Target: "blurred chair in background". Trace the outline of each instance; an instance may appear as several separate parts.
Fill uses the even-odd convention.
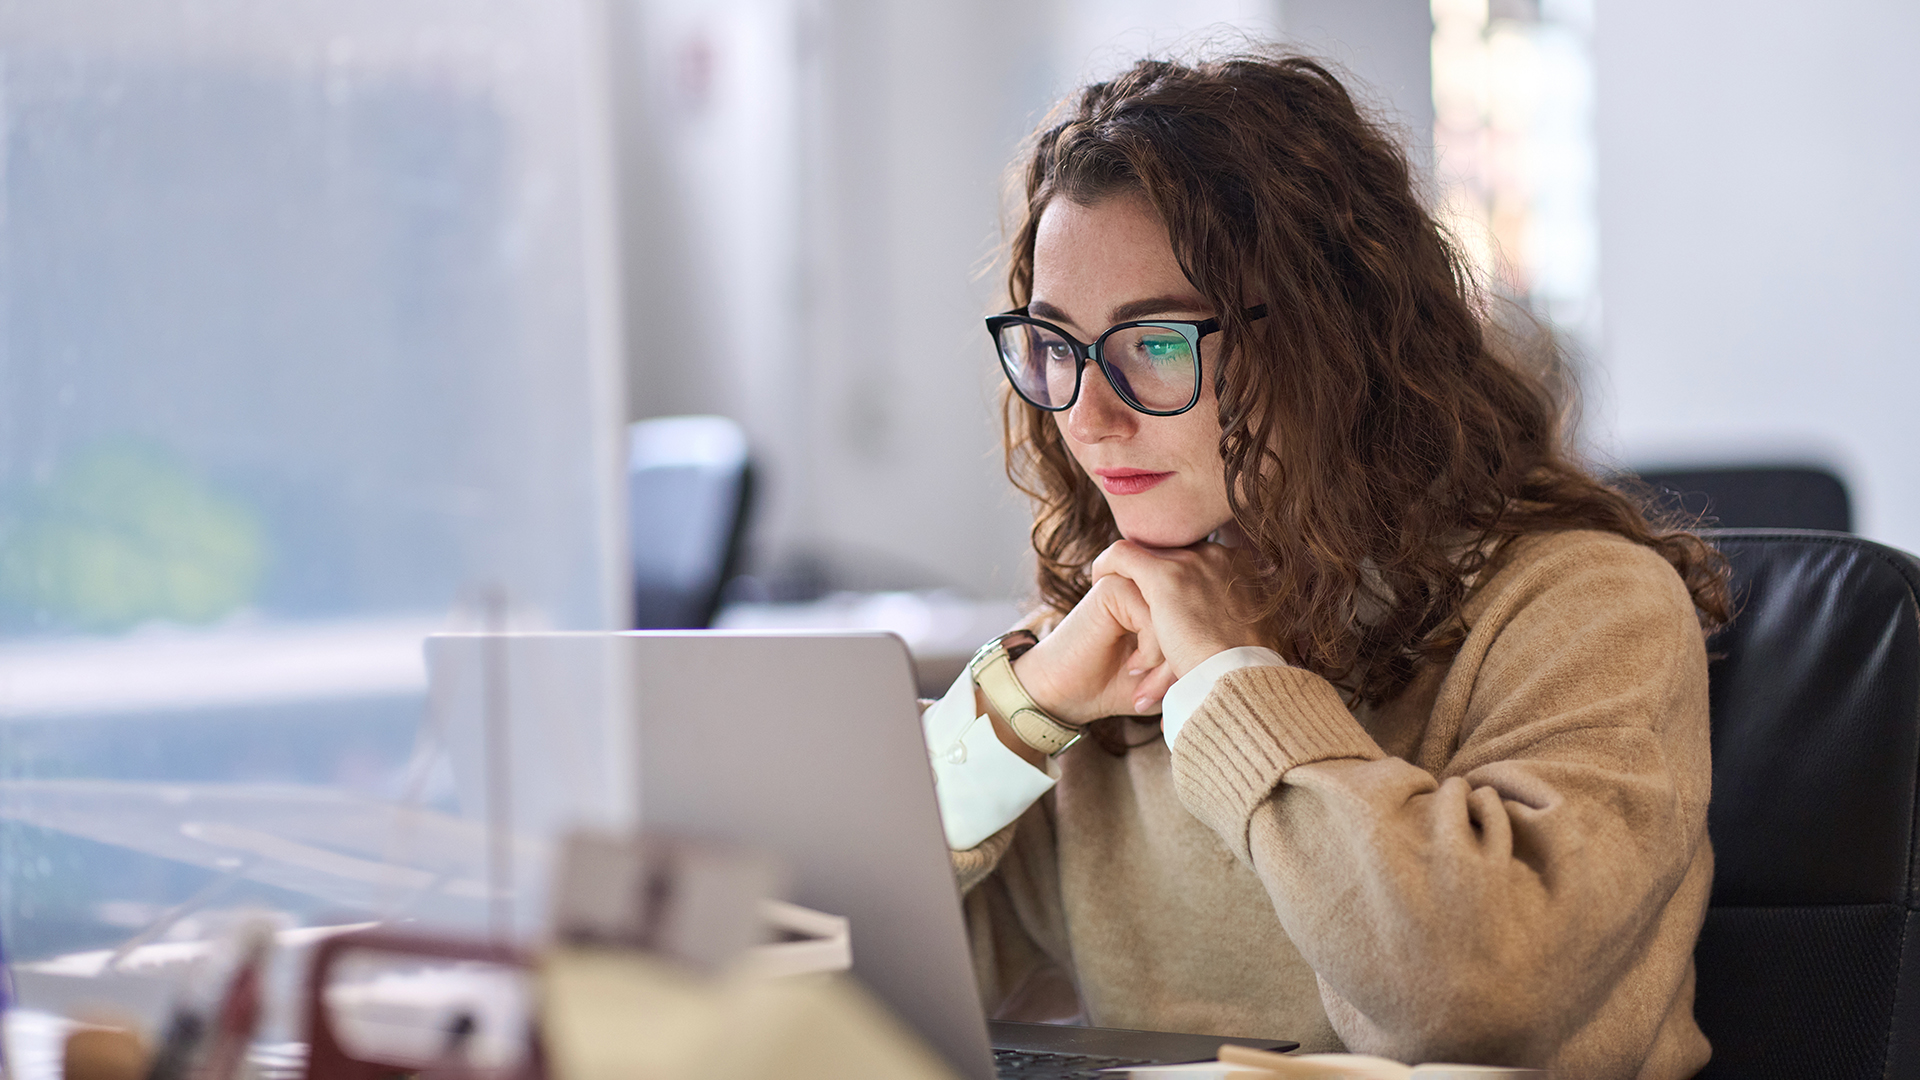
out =
[[[1716,528],[1784,528],[1852,532],[1850,501],[1845,484],[1830,470],[1812,466],[1757,466],[1743,467],[1641,470],[1636,476],[1655,492],[1657,505],[1692,515],[1705,515]]]
[[[1736,612],[1732,624],[1709,641],[1713,776],[1708,817],[1716,864],[1710,903],[1697,947],[1696,1017],[1714,1049],[1701,1078],[1920,1077],[1920,889],[1915,859],[1920,819],[1920,561],[1902,552],[1848,535],[1732,529],[1707,533],[1731,562]]]
[[[719,416],[678,416],[639,421],[629,426],[628,488],[629,500],[629,541],[634,583],[634,627],[642,629],[688,629],[709,627],[718,608],[723,585],[732,576],[741,552],[751,498],[751,471],[745,435],[737,423]]]

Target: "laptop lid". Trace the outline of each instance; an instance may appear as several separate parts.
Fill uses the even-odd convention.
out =
[[[854,973],[963,1074],[993,1077],[986,1027],[972,970],[956,884],[941,827],[906,648],[893,634],[627,633],[635,694],[641,820],[646,826],[733,839],[772,851],[790,865],[793,901],[850,919]]]
[[[643,826],[728,840],[768,850],[788,864],[792,901],[850,919],[854,973],[965,1077],[989,1080],[995,1072],[918,715],[908,653],[899,638],[883,633],[635,631],[616,634],[435,635],[426,646],[436,708],[447,731],[463,808],[484,804],[481,718],[489,677],[507,701],[515,824],[548,835],[573,819],[599,823],[634,812]],[[591,795],[625,773],[628,801]],[[582,755],[583,739],[599,743],[600,756]]]

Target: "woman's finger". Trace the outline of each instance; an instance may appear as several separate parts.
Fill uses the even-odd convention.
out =
[[[1148,671],[1135,691],[1134,710],[1136,714],[1150,714],[1159,711],[1165,695],[1177,678],[1171,664],[1163,663]]]
[[[1163,662],[1164,654],[1151,607],[1136,583],[1129,579],[1115,575],[1107,578],[1109,595],[1120,610],[1115,616],[1134,633],[1134,652],[1125,662],[1129,675],[1136,675]]]
[[[1217,575],[1215,564],[1226,565],[1216,557],[1190,549],[1153,549],[1122,539],[1111,545],[1094,560],[1089,571],[1097,581],[1115,577],[1132,581],[1151,602],[1159,602],[1166,598],[1214,587]],[[1216,549],[1224,555],[1226,550],[1215,545],[1204,545]]]
[[[1095,581],[1113,574],[1137,581],[1144,574],[1151,573],[1158,558],[1148,549],[1131,541],[1122,539],[1108,546],[1091,564],[1090,573]]]
[[[1092,592],[1097,594],[1113,621],[1126,631],[1137,635],[1152,631],[1152,609],[1135,581],[1123,575],[1109,575],[1095,581]]]
[[[1141,676],[1164,663],[1165,657],[1156,636],[1150,626],[1137,636],[1135,650],[1125,663],[1128,676]]]

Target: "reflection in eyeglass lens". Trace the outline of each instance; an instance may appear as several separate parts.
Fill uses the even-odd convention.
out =
[[[1192,343],[1176,329],[1156,326],[1135,326],[1114,333],[1101,344],[1101,358],[1116,389],[1143,407],[1158,410],[1179,409],[1193,398],[1197,369]]]

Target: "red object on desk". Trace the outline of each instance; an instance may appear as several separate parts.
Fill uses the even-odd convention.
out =
[[[424,1080],[546,1080],[543,1057],[536,1032],[530,1024],[525,1052],[513,1066],[500,1069],[479,1068],[462,1061],[449,1060],[446,1064],[423,1066],[418,1062],[364,1060],[350,1055],[338,1038],[325,994],[335,962],[348,953],[363,951],[436,959],[483,962],[533,971],[529,956],[515,947],[480,941],[372,929],[330,938],[317,945],[309,974],[307,1000],[309,1053],[306,1080],[392,1080],[397,1076],[416,1076]]]
[[[204,1059],[195,1073],[197,1080],[233,1080],[241,1074],[249,1047],[258,1027],[262,1011],[262,973],[272,942],[271,934],[262,926],[248,929],[245,947],[214,1017],[214,1027]]]

